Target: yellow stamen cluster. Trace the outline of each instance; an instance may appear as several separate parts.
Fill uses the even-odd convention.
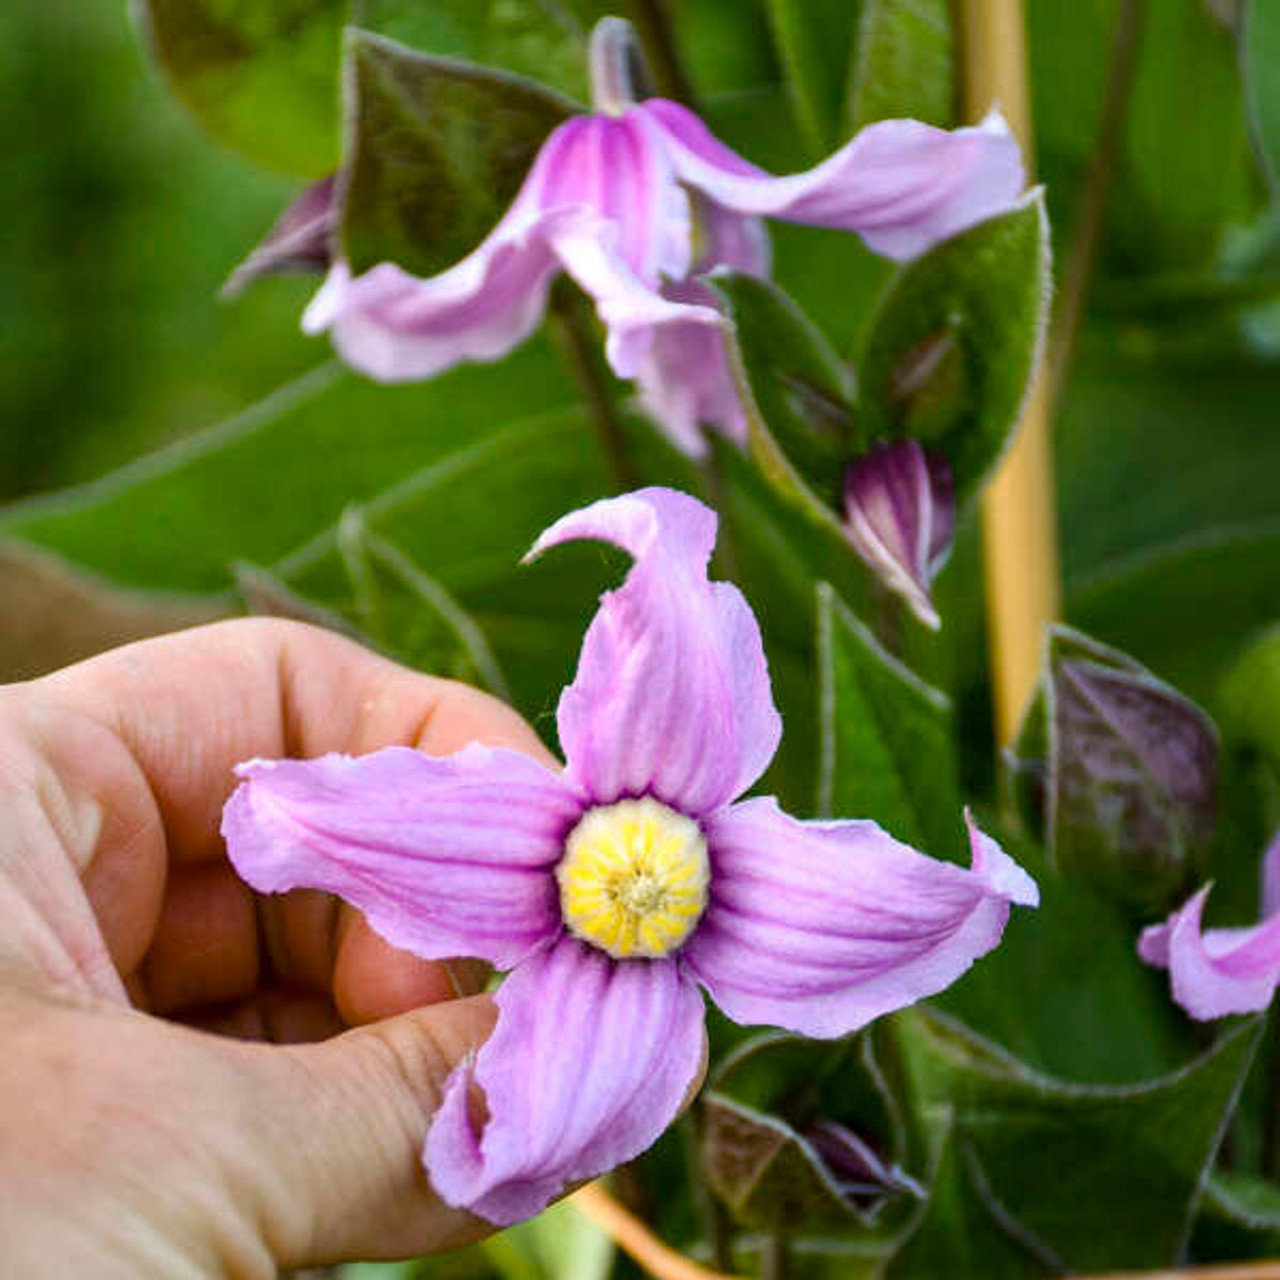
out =
[[[589,810],[570,834],[557,872],[564,923],[572,933],[618,959],[662,957],[681,945],[690,934],[706,906],[709,869],[706,842],[697,823],[651,798],[621,801]]]

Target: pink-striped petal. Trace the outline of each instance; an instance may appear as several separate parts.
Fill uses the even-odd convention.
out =
[[[748,163],[717,140],[695,114],[673,102],[654,99],[641,107],[662,129],[671,160],[681,179],[723,206],[741,213],[844,229],[858,233],[873,251],[895,259],[911,258],[973,224],[1009,208],[1023,188],[1024,176],[1019,149],[1002,118],[994,113],[978,126],[946,131],[912,120],[889,120],[870,125],[813,170],[789,176],[773,176]]]
[[[717,516],[700,502],[672,490],[652,488],[597,503],[559,519],[536,542],[531,557],[567,541],[593,538],[627,549],[635,561],[622,587],[606,594],[586,635],[575,680],[562,694],[558,711],[559,734],[570,776],[599,803],[648,793],[695,817],[720,807],[748,788],[764,772],[776,749],[782,725],[772,697],[760,632],[750,607],[734,585],[708,581],[707,570],[716,535]]]
[[[393,945],[428,959],[474,955],[506,969],[560,930],[558,894],[552,870],[561,855],[564,838],[581,816],[583,800],[560,778],[523,754],[473,744],[449,758],[434,758],[407,748],[387,748],[362,757],[331,755],[312,760],[250,761],[237,769],[244,780],[225,807],[222,826],[230,860],[242,878],[262,893],[305,887],[331,891],[364,912],[373,928]]]
[[[748,424],[731,367],[723,327],[700,322],[674,322],[656,328],[648,351],[636,373],[642,405],[677,447],[692,457],[705,456],[709,447],[704,428],[715,429],[740,446],[746,445]],[[662,294],[672,301],[714,307],[715,295],[704,285],[692,280],[665,285]]]
[[[424,1160],[434,1187],[446,1201],[502,1225],[536,1214],[573,1181],[593,1177],[635,1156],[652,1144],[674,1118],[696,1075],[703,1054],[703,1002],[694,984],[683,978],[676,963],[666,960],[616,962],[600,951],[567,937],[527,959],[497,991],[498,1025],[474,1062],[454,1072],[427,1138]],[[483,1091],[487,1118],[477,1124],[468,1096],[473,1084]]]
[[[712,866],[710,904],[681,960],[731,1019],[748,1024],[770,1024],[817,1037],[836,1037],[947,987],[1000,941],[1012,904],[1037,905],[1039,891],[1026,873],[970,822],[972,861],[970,870],[926,857],[892,838],[872,822],[801,822],[783,813],[772,798],[745,801],[704,820]]]
[[[1147,963],[1169,969],[1173,998],[1194,1019],[1203,1020],[1264,1010],[1270,1003],[1280,980],[1280,916],[1274,915],[1253,927],[1203,930],[1201,920],[1211,885],[1204,886],[1162,924],[1145,928],[1138,942],[1138,953]]]

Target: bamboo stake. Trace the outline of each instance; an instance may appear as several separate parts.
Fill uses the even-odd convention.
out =
[[[1044,376],[1039,374],[1028,398],[1019,432],[982,501],[986,600],[998,742],[1012,741],[1039,674],[1042,628],[1061,613],[1049,404]],[[1022,0],[962,0],[963,99],[966,117],[976,122],[995,104],[1001,107],[1027,158],[1031,156],[1031,127]]]
[[[644,1271],[658,1280],[736,1280],[736,1278],[705,1268],[667,1245],[653,1233],[647,1225],[624,1208],[597,1182],[586,1184],[570,1197],[569,1202],[635,1260]]]

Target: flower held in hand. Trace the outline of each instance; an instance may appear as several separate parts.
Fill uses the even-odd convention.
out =
[[[736,587],[706,578],[717,522],[709,509],[679,492],[650,488],[565,515],[540,537],[531,555],[578,538],[605,540],[629,551],[635,562],[621,588],[606,594],[586,635],[576,677],[559,700],[558,727],[567,767],[558,775],[519,753],[473,745],[444,760],[393,747],[363,757],[246,763],[222,824],[238,872],[261,892],[313,887],[336,893],[360,909],[388,942],[428,959],[475,955],[512,972],[495,996],[500,1020],[473,1063],[456,1070],[427,1138],[424,1161],[442,1198],[500,1224],[534,1214],[574,1180],[592,1177],[646,1149],[672,1120],[696,1075],[703,1049],[701,985],[732,1019],[833,1038],[946,987],[999,942],[1012,902],[1035,905],[1038,891],[1028,876],[971,823],[971,869],[926,858],[867,821],[800,822],[768,798],[738,800],[769,765],[781,733],[756,619]],[[467,1104],[472,1082],[484,1093],[485,1117],[478,1121]]]

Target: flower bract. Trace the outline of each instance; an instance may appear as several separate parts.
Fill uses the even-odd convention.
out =
[[[606,594],[585,638],[576,675],[559,700],[557,724],[566,767],[559,774],[516,752],[474,744],[445,759],[393,747],[360,757],[248,762],[223,818],[228,852],[239,873],[260,892],[312,887],[336,893],[361,910],[388,942],[428,959],[475,955],[512,972],[497,992],[498,1024],[477,1057],[454,1072],[426,1140],[425,1162],[441,1197],[500,1224],[535,1213],[573,1181],[594,1176],[647,1148],[675,1116],[696,1075],[703,1051],[703,987],[732,1019],[833,1038],[944,988],[999,942],[1012,903],[1035,904],[1038,890],[1027,875],[970,822],[971,867],[933,860],[894,839],[871,821],[798,821],[770,798],[738,799],[768,767],[781,735],[759,628],[737,588],[707,577],[717,517],[694,498],[651,488],[593,504],[559,519],[535,543],[531,556],[576,539],[599,539],[627,550],[634,562],[622,586]],[[474,1087],[484,1094],[486,1115],[478,1120],[467,1100]]]

